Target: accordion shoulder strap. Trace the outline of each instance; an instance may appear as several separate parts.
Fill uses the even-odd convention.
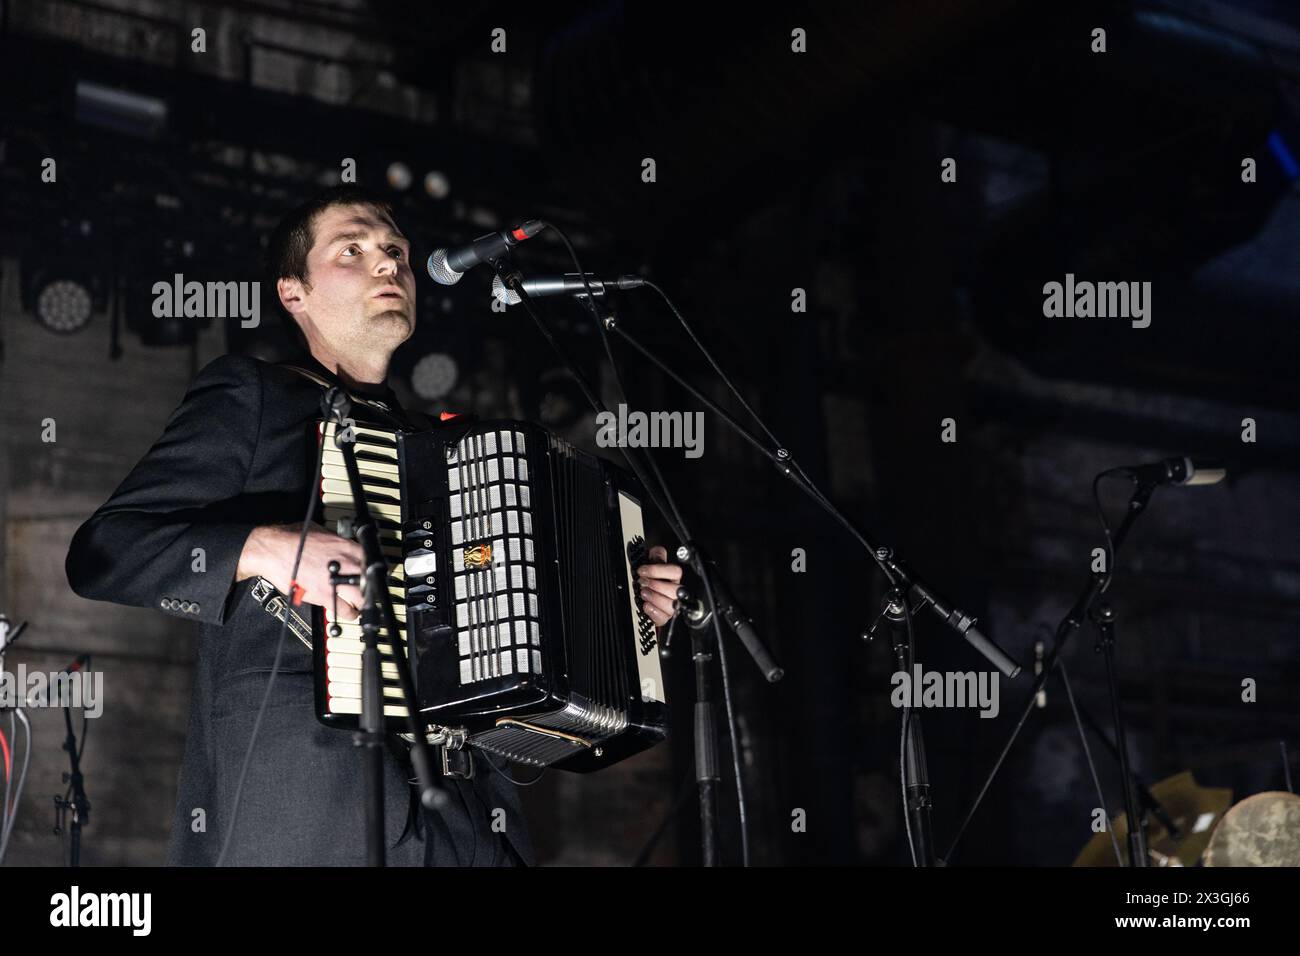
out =
[[[315,372],[294,365],[282,364],[279,367],[295,372],[315,382],[327,390],[334,385]]]
[[[386,404],[362,396],[358,396],[344,387],[344,392],[354,404],[363,404],[385,414],[404,428],[428,428],[431,423],[426,415],[404,409],[395,409]],[[278,367],[297,373],[316,383],[325,390],[335,387],[334,383],[313,371],[292,364],[280,364]]]

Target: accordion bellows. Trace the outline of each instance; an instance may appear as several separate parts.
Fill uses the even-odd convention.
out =
[[[432,728],[465,731],[467,743],[523,763],[586,772],[609,765],[666,738],[668,714],[654,625],[637,607],[635,567],[646,558],[639,485],[624,469],[575,448],[537,425],[510,420],[452,421],[415,433],[362,424],[350,425],[360,474],[390,569],[389,585],[401,640],[411,655],[421,719]],[[313,641],[318,717],[329,725],[355,727],[361,710],[361,623],[341,621],[342,635]],[[335,423],[319,422],[316,435],[324,441],[321,498],[327,527],[354,513],[342,452],[335,443]],[[380,635],[386,723],[394,733],[407,730],[391,640],[385,628]]]

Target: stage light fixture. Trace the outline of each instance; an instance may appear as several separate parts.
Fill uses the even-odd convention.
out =
[[[433,199],[440,200],[447,198],[450,192],[449,180],[445,174],[437,170],[430,170],[424,178],[424,187],[427,194]]]
[[[413,180],[411,170],[406,164],[399,162],[392,162],[387,169],[387,179],[389,187],[398,191],[404,191],[409,188]]]
[[[71,334],[79,331],[87,325],[93,313],[93,302],[90,289],[79,280],[68,277],[56,277],[44,282],[34,293],[34,314],[38,322],[48,330],[61,334]]]
[[[458,378],[458,367],[454,357],[445,353],[430,353],[421,358],[414,367],[411,374],[411,381],[414,391],[422,398],[430,400],[440,399],[449,393],[456,385]]]

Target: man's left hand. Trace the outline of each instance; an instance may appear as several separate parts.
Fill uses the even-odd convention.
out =
[[[655,546],[649,549],[649,561],[638,568],[639,598],[643,612],[659,627],[665,626],[677,610],[676,593],[682,579],[682,567],[677,564],[667,563],[667,552],[664,546]]]

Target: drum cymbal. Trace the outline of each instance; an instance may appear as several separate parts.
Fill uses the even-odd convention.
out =
[[[1218,867],[1247,866],[1300,866],[1300,796],[1282,791],[1269,791],[1253,795],[1232,806],[1215,829],[1204,855],[1204,865]]]
[[[1198,785],[1189,769],[1150,786],[1151,794],[1164,808],[1175,825],[1181,832],[1181,838],[1176,841],[1153,816],[1148,814],[1147,841],[1152,866],[1194,866],[1209,843],[1214,827],[1232,804],[1232,791],[1227,788],[1209,788]],[[1104,832],[1093,835],[1073,863],[1076,867],[1096,867],[1117,866],[1109,835]],[[1113,818],[1116,838],[1126,861],[1128,855],[1126,814],[1121,813]]]

